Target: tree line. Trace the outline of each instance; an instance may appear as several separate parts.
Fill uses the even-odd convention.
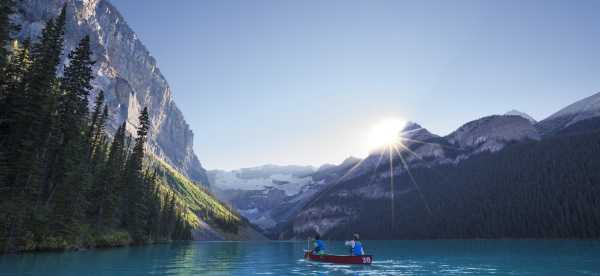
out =
[[[150,123],[147,107],[141,112],[135,137],[129,135],[124,121],[111,139],[104,128],[110,116],[103,92],[99,90],[90,111],[88,99],[93,88],[90,82],[94,79],[92,55],[89,36],[83,37],[76,48],[68,54],[68,64],[61,65],[66,17],[66,4],[58,16],[48,21],[39,38],[34,41],[17,41],[12,38],[18,27],[11,24],[9,17],[14,11],[15,2],[3,0],[0,6],[0,65],[0,251],[11,252],[26,250],[57,249],[85,246],[107,246],[132,243],[137,244],[162,240],[191,239],[191,225],[185,218],[183,208],[160,175],[154,170],[144,165],[145,149]]]

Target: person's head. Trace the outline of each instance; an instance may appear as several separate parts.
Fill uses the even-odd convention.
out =
[[[359,234],[355,233],[353,236],[353,240],[355,241],[359,241],[360,239]]]
[[[316,239],[314,240],[320,240],[320,235],[318,234],[316,234],[314,238]]]

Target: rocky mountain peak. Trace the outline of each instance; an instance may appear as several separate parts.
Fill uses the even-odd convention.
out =
[[[401,136],[400,137],[412,140],[420,141],[424,141],[437,136],[431,133],[426,129],[417,123],[409,121],[399,134]]]
[[[151,124],[148,147],[154,155],[160,158],[193,180],[208,184],[206,174],[193,150],[193,134],[179,109],[173,101],[172,92],[166,80],[159,70],[156,61],[116,9],[107,0],[19,0],[19,12],[13,20],[21,25],[20,38],[37,39],[47,20],[57,15],[65,3],[67,4],[67,22],[65,34],[65,52],[63,56],[63,64],[67,57],[67,53],[76,47],[80,39],[86,35],[90,36],[95,61],[94,70],[96,77],[93,81],[94,89],[91,98],[100,90],[104,90],[111,117],[106,127],[112,133],[123,121],[127,121],[127,130],[133,134],[139,112],[145,107],[149,108]]]
[[[539,140],[540,136],[532,123],[528,120],[520,116],[508,115],[492,115],[466,123],[458,129],[446,137],[449,142],[461,148],[476,148],[476,152],[485,151],[485,150],[494,151],[500,150],[507,142],[514,141],[521,141],[527,139]]]

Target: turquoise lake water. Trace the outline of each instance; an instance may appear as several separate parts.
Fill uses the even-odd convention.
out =
[[[192,242],[111,249],[58,253],[54,252],[4,256],[0,256],[0,275],[464,275],[600,275],[600,241],[469,240],[465,241],[455,240],[439,241],[363,241],[367,254],[375,255],[372,266],[324,264],[303,260],[303,249],[307,246],[306,242]],[[342,242],[327,242],[329,252],[341,254],[346,252]]]

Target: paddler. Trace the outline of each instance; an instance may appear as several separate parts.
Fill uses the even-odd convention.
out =
[[[355,233],[353,236],[353,239],[349,241],[346,241],[345,244],[346,246],[350,247],[352,257],[353,256],[360,256],[365,255],[363,247],[360,241],[360,239],[359,234]]]
[[[321,255],[325,253],[325,247],[324,242],[320,239],[320,235],[318,234],[316,234],[314,238],[314,245],[313,254],[317,255]]]

